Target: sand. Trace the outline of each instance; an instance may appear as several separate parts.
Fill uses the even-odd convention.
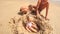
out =
[[[18,13],[21,6],[26,6],[30,4],[36,5],[34,4],[36,4],[36,1],[34,2],[31,1],[31,4],[30,1],[29,2],[26,0],[27,1],[20,0],[16,1],[18,0],[0,0],[0,34],[12,34],[9,27],[9,23],[8,23],[10,19],[11,18],[17,15],[17,13]],[[60,34],[60,6],[57,5],[53,3],[50,3],[49,11],[48,16],[49,20],[50,18],[50,23],[53,28],[53,34]],[[45,11],[44,9],[42,13],[46,14],[43,12]]]

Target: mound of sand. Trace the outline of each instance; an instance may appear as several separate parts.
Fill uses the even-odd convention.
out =
[[[13,18],[11,18],[10,23],[9,21],[10,27],[11,29],[13,34],[21,34],[22,31],[24,34],[50,34],[52,30],[52,28],[48,23],[50,22],[48,20],[44,20],[46,19],[41,16],[36,17],[36,15],[34,15],[27,13],[28,14],[24,14],[22,15],[16,16]],[[34,20],[39,27],[37,28],[40,28],[39,32],[35,33],[31,32],[29,32],[23,27],[25,27],[24,23],[25,25],[27,20],[28,22],[27,18],[29,17],[33,22]],[[32,17],[33,17],[33,18],[32,19]]]

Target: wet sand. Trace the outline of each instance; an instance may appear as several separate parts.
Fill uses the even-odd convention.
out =
[[[36,4],[36,0],[35,2],[30,1],[32,2],[29,1],[28,3],[27,0],[26,1],[20,0],[16,1],[18,0],[5,0],[7,1],[3,0],[0,0],[0,34],[12,34],[9,27],[9,23],[8,23],[10,19],[11,18],[17,15],[17,13],[18,13],[21,6],[26,6],[30,4],[36,5],[34,4]],[[49,20],[50,18],[50,23],[53,28],[53,34],[60,34],[60,6],[56,5],[52,3],[50,3],[49,11],[48,16]],[[44,9],[42,13],[45,14],[44,11],[45,11]]]

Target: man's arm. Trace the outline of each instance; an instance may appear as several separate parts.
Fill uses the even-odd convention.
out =
[[[48,12],[49,4],[50,3],[47,3],[46,10],[45,20],[46,19],[47,19]]]
[[[37,5],[37,10],[39,8],[41,1],[42,0],[38,0]]]
[[[39,5],[40,7],[41,0],[38,0],[36,8],[37,17],[39,14],[39,10],[38,12]]]

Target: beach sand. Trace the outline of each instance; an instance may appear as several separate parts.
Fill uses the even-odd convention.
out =
[[[21,6],[29,6],[27,5],[31,4],[35,5],[36,4],[36,0],[35,2],[29,2],[26,0],[27,1],[20,0],[16,1],[18,0],[0,0],[0,34],[12,34],[9,27],[9,23],[8,23],[10,19],[11,18],[17,15],[17,13],[18,13]],[[50,23],[53,28],[53,34],[60,34],[60,6],[57,5],[53,3],[50,3],[49,7],[48,18],[50,19]],[[44,9],[42,13],[46,14],[43,12],[45,11]]]

